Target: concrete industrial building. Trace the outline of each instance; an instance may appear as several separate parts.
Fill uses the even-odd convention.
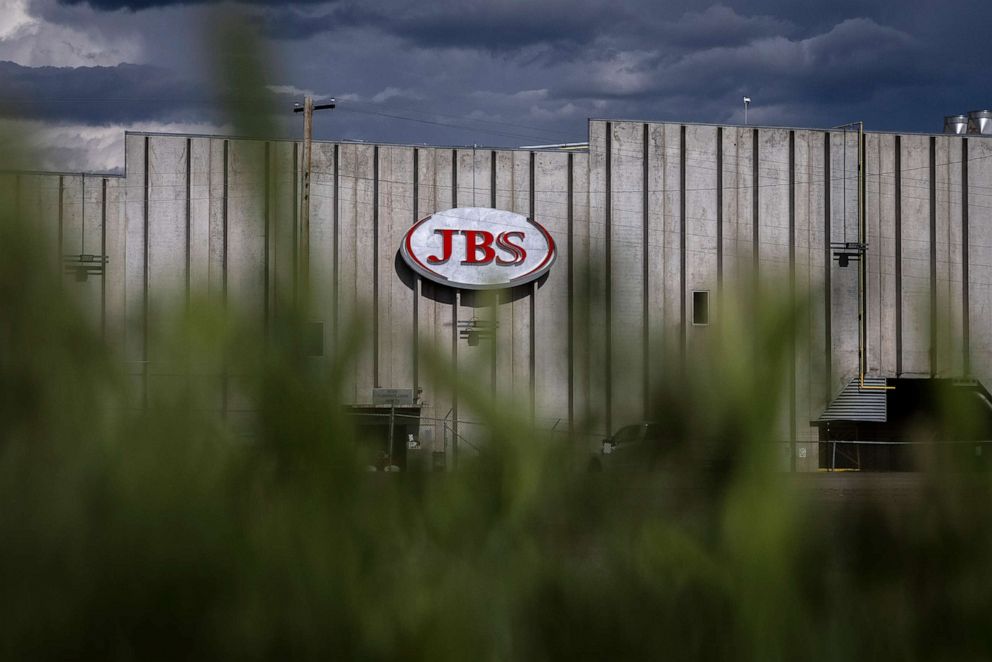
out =
[[[868,383],[897,378],[947,378],[992,384],[992,139],[984,135],[914,134],[591,120],[587,151],[479,149],[324,142],[314,143],[309,252],[317,362],[329,360],[342,326],[360,310],[371,310],[371,331],[350,375],[346,393],[352,405],[371,405],[374,387],[422,389],[422,437],[436,447],[471,437],[471,412],[427,378],[420,342],[523,403],[539,427],[564,429],[592,413],[600,434],[644,417],[650,388],[647,367],[662,357],[662,336],[685,352],[708,328],[693,322],[694,309],[727,284],[747,278],[803,296],[822,290],[807,318],[810,347],[794,353],[791,413],[778,432],[801,470],[817,467],[819,428],[841,396],[869,412],[877,398],[857,399],[862,344]],[[59,245],[68,286],[74,289],[110,342],[122,347],[139,388],[149,390],[175,370],[160,363],[148,341],[148,321],[194,292],[236,305],[264,327],[298,288],[301,144],[294,142],[200,136],[127,133],[125,175],[21,174],[7,180],[9,198],[37,213]],[[497,305],[476,292],[442,287],[411,272],[396,254],[404,235],[419,218],[455,207],[495,207],[538,219],[558,245],[558,260],[543,280],[500,293]],[[859,285],[860,266],[841,268],[842,252],[857,258],[866,242],[864,288]],[[499,355],[473,337],[494,333]],[[588,299],[595,308],[582,320],[574,302]]]

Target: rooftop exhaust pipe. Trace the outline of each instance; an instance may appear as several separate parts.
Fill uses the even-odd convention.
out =
[[[967,132],[970,134],[987,135],[992,135],[992,110],[976,110],[968,113],[968,123]]]
[[[968,116],[961,114],[963,115],[953,115],[945,116],[944,121],[944,133],[949,134],[962,135],[967,133],[968,125]]]

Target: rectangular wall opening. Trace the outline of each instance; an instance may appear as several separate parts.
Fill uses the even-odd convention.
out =
[[[708,325],[710,320],[709,313],[709,291],[693,291],[692,296],[692,325]]]

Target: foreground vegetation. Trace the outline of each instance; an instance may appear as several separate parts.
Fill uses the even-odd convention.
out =
[[[423,660],[625,658],[769,660],[930,659],[964,660],[992,658],[992,631],[986,625],[992,602],[992,487],[985,478],[947,470],[924,477],[921,498],[895,503],[869,500],[825,509],[779,479],[774,449],[765,443],[781,413],[785,358],[797,310],[771,300],[749,310],[748,335],[733,310],[721,315],[713,343],[691,374],[659,374],[653,414],[672,437],[671,471],[659,474],[594,477],[571,469],[576,441],[540,437],[506,405],[462,382],[440,361],[428,366],[434,378],[459,390],[464,400],[496,433],[484,458],[447,474],[374,475],[360,471],[353,427],[340,413],[336,391],[350,355],[346,349],[319,376],[304,368],[296,316],[288,315],[268,338],[205,304],[161,327],[159,341],[179,364],[226,365],[244,409],[254,412],[247,438],[218,410],[212,385],[181,378],[142,406],[122,365],[65,291],[37,232],[5,199],[0,206],[0,651],[7,659],[252,659],[298,657]],[[693,443],[715,451],[721,463],[700,465]],[[658,480],[672,481],[673,490],[651,491]]]

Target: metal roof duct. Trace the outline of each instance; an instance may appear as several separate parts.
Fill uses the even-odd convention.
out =
[[[944,133],[960,135],[967,133],[968,123],[968,119],[967,115],[960,114],[962,115],[953,115],[945,116],[944,121]]]
[[[968,113],[968,134],[992,135],[992,110],[976,110]]]

